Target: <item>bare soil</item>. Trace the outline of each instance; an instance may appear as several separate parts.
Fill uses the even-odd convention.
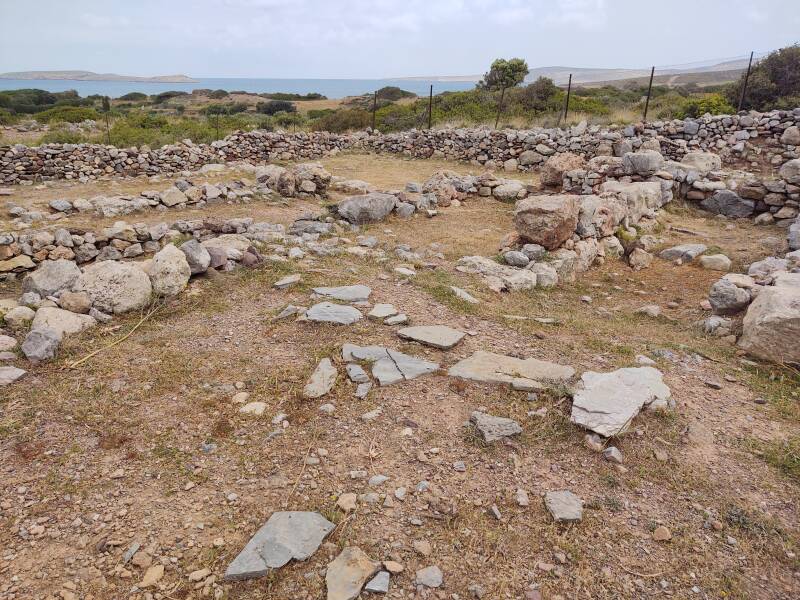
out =
[[[651,268],[636,273],[614,260],[554,289],[495,295],[476,277],[456,272],[455,261],[465,254],[492,255],[511,226],[512,206],[476,198],[433,218],[391,219],[360,232],[378,237],[390,260],[382,263],[346,255],[197,278],[182,296],[164,304],[123,343],[106,348],[137,324],[143,315],[131,315],[68,340],[56,361],[30,369],[23,383],[3,388],[0,414],[0,598],[45,598],[70,592],[81,598],[145,598],[147,592],[133,590],[146,569],[121,560],[131,542],[141,543],[141,554],[165,565],[165,576],[148,592],[164,598],[200,598],[187,573],[208,567],[218,578],[253,533],[275,510],[317,510],[338,525],[325,546],[306,562],[292,564],[264,579],[223,585],[225,598],[324,599],[324,568],[343,545],[358,545],[374,559],[399,561],[406,569],[392,579],[389,598],[473,598],[470,586],[479,583],[488,599],[520,599],[533,586],[546,598],[797,598],[800,594],[800,483],[778,467],[768,449],[800,434],[797,392],[782,369],[745,362],[734,347],[692,326],[708,314],[699,306],[718,273],[656,259]],[[506,388],[455,381],[445,369],[477,350],[550,360],[584,371],[633,366],[638,353],[655,358],[678,405],[674,412],[639,415],[630,433],[613,442],[624,452],[624,470],[583,445],[584,432],[569,422],[570,400],[562,388],[549,389],[534,398]],[[271,319],[288,303],[308,306],[313,285],[366,284],[374,290],[370,302],[392,302],[416,324],[446,324],[470,333],[456,348],[442,352],[400,340],[392,328],[367,319],[347,328]],[[663,246],[698,240],[730,256],[737,266],[762,257],[785,236],[781,229],[716,219],[687,207],[673,206],[660,218]],[[442,370],[432,375],[372,391],[364,401],[355,399],[339,353],[343,342],[384,345],[440,363]],[[322,161],[332,173],[393,189],[423,179],[442,164],[348,153]],[[12,200],[39,205],[50,199],[164,187],[140,180],[21,189]],[[204,208],[217,216],[243,216],[287,224],[318,203],[293,200]],[[485,444],[463,423],[480,408],[519,421],[525,432],[508,443]],[[568,488],[586,501],[583,522],[569,526],[555,525],[543,505],[542,494]],[[340,367],[335,389],[319,401],[302,399],[302,388],[319,359],[328,356]],[[425,258],[410,281],[394,275],[396,243],[410,245]],[[344,492],[380,493],[379,501],[345,515],[335,508],[336,497]],[[416,593],[414,571],[430,565],[441,567],[445,584],[438,591]],[[269,406],[262,417],[241,414],[231,400],[238,386]],[[183,219],[195,211],[152,211],[127,217],[128,222]],[[302,284],[279,292],[271,284],[289,272],[302,272]],[[348,473],[361,469],[390,478],[376,489]],[[474,307],[454,299],[448,286],[459,285],[483,301]],[[654,319],[634,313],[643,304],[660,304],[664,316]],[[651,533],[660,524],[671,530],[671,541],[656,542]],[[413,550],[414,541],[431,542],[430,557]],[[104,350],[75,369],[68,365],[98,348]],[[527,490],[531,506],[517,506],[516,489]],[[324,401],[336,403],[333,416],[317,410]],[[367,422],[360,417],[379,406],[383,414]],[[394,498],[395,488],[409,488],[405,502]],[[271,423],[278,413],[285,413],[288,426]],[[541,324],[532,317],[554,317],[556,324]],[[429,491],[415,492],[420,481],[430,482]],[[13,297],[18,291],[9,286],[0,297]],[[455,461],[464,461],[466,473],[452,468]],[[471,170],[469,166],[446,163],[452,170]]]

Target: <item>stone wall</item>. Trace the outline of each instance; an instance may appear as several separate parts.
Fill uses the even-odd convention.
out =
[[[400,154],[422,158],[436,157],[471,162],[490,168],[513,170],[535,169],[554,153],[572,152],[587,158],[608,155],[620,156],[637,149],[658,149],[669,159],[678,160],[691,150],[709,150],[718,153],[724,161],[763,159],[776,166],[800,156],[800,108],[792,110],[724,116],[706,116],[695,119],[654,122],[617,128],[581,125],[564,129],[504,130],[476,129],[451,129],[417,130],[388,134],[362,132],[342,135],[322,132],[288,134],[258,131],[234,134],[209,145],[188,141],[152,150],[146,147],[122,149],[109,146],[82,144],[47,145],[38,147],[0,146],[0,183],[11,184],[37,180],[95,178],[111,175],[153,175],[195,170],[207,164],[245,160],[251,162],[316,158],[344,149],[353,148]]]

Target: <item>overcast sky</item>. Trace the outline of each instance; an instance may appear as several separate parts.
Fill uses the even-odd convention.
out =
[[[463,75],[483,72],[494,57],[523,57],[529,65],[624,68],[673,65],[746,55],[750,50],[765,51],[800,41],[800,0],[34,0],[0,0],[0,71],[80,69],[133,75],[186,74],[197,77],[377,78],[398,76]]]

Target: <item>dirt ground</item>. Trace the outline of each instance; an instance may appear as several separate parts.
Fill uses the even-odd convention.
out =
[[[543,598],[800,598],[800,483],[783,443],[800,435],[797,380],[792,372],[749,361],[723,340],[705,335],[692,324],[708,315],[699,305],[720,274],[656,259],[651,268],[636,272],[613,260],[553,289],[495,295],[478,278],[455,271],[455,261],[467,254],[493,255],[511,226],[512,206],[485,199],[472,199],[433,218],[390,219],[360,231],[376,237],[389,258],[385,263],[345,255],[196,278],[182,296],[163,304],[122,343],[108,347],[138,324],[142,315],[129,315],[69,339],[56,361],[30,369],[22,383],[3,388],[0,407],[0,598],[200,598],[203,591],[187,574],[207,567],[218,579],[252,534],[277,510],[316,510],[338,525],[317,554],[255,581],[220,584],[223,598],[324,599],[324,568],[343,546],[357,545],[375,560],[398,560],[405,570],[392,578],[389,598],[476,598],[517,600],[536,588]],[[655,359],[678,405],[675,411],[639,415],[630,432],[614,442],[624,454],[623,469],[583,445],[585,432],[569,422],[570,401],[563,388],[549,388],[535,397],[503,387],[456,381],[445,370],[478,349],[572,365],[578,372],[633,366],[639,353]],[[372,287],[371,303],[391,302],[417,324],[445,324],[469,333],[457,347],[443,352],[398,339],[394,328],[366,319],[344,327],[271,319],[287,304],[310,306],[310,287],[358,283]],[[667,245],[699,241],[732,257],[736,268],[765,256],[786,237],[784,230],[719,219],[677,204],[663,211],[656,235]],[[441,364],[440,372],[373,391],[360,401],[344,373],[341,344],[382,344]],[[442,166],[469,173],[469,165],[346,154],[321,161],[331,173],[392,189],[423,178]],[[293,200],[128,215],[128,222],[172,221],[210,212],[287,224],[319,203]],[[31,207],[54,199],[164,188],[167,178],[19,188],[12,200]],[[518,420],[524,432],[508,443],[484,444],[464,423],[477,408]],[[545,491],[569,489],[585,500],[584,521],[568,526],[554,524],[542,501]],[[321,358],[330,357],[340,370],[333,392],[315,401],[301,397],[307,378]],[[411,280],[395,275],[395,245],[408,244],[424,258]],[[445,582],[438,591],[416,591],[414,571],[432,564],[441,568]],[[231,399],[241,389],[269,406],[261,417],[241,414]],[[336,508],[336,497],[347,492],[380,494],[377,503],[362,502],[347,516]],[[135,591],[150,561],[166,566],[156,587]],[[301,284],[278,292],[271,284],[291,271],[303,274]],[[377,488],[349,475],[357,469],[390,478]],[[479,305],[464,304],[448,291],[455,284],[482,300]],[[659,304],[664,315],[654,319],[634,312],[644,304]],[[123,555],[134,541],[142,546],[135,561],[123,564]],[[652,533],[661,524],[671,530],[671,541],[654,541]],[[530,506],[518,506],[516,490],[527,490]],[[96,349],[102,351],[75,368],[68,366]],[[0,297],[15,297],[19,289],[7,284]],[[383,413],[370,421],[361,416],[379,406]],[[325,401],[336,405],[333,415],[318,411]],[[432,546],[428,556],[414,548],[423,540]],[[398,487],[409,489],[404,502],[394,498]],[[198,181],[235,178],[231,172]]]

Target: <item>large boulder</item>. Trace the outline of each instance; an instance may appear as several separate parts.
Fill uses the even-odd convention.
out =
[[[628,213],[627,206],[625,202],[617,196],[612,194],[604,194],[603,196],[585,195],[579,197],[579,216],[576,231],[580,237],[606,237],[612,235],[616,227]]]
[[[730,190],[717,190],[709,197],[705,199],[700,203],[701,207],[713,213],[725,215],[725,216],[738,218],[751,216],[754,212],[755,202],[752,200],[742,198],[737,194]]]
[[[788,161],[782,165],[779,171],[780,177],[788,182],[796,185],[800,185],[800,159],[794,159]]]
[[[43,307],[38,309],[32,323],[32,329],[48,328],[57,331],[60,336],[64,336],[76,334],[95,325],[97,322],[94,318],[88,315],[74,313],[60,308],[52,307]]]
[[[572,236],[576,228],[579,214],[579,196],[573,195],[561,195],[543,196],[539,195],[518,201],[515,208],[514,223],[517,231],[524,240],[540,245],[549,250],[556,249]]]
[[[23,280],[23,292],[34,292],[43,297],[56,295],[61,291],[70,289],[81,273],[76,263],[68,260],[60,259],[55,261],[49,260],[43,261],[35,271],[27,275]]]
[[[180,246],[180,250],[184,254],[189,265],[191,274],[194,275],[206,272],[210,266],[211,258],[209,251],[194,238],[184,243]]]
[[[600,189],[601,193],[614,193],[627,207],[627,214],[630,218],[632,223],[636,223],[644,216],[653,214],[655,210],[661,207],[664,203],[660,184],[656,182],[626,182],[610,180],[601,184]]]
[[[542,168],[540,176],[543,185],[549,187],[561,187],[563,182],[563,174],[568,171],[585,168],[587,162],[582,157],[572,153],[568,152],[554,155],[547,159]]]
[[[186,288],[191,274],[191,269],[184,253],[172,244],[168,244],[154,255],[149,271],[149,275],[153,292],[159,296],[176,296]]]
[[[21,350],[27,359],[34,363],[42,362],[54,358],[62,339],[61,333],[53,329],[45,327],[33,328],[27,335],[21,346]]]
[[[626,153],[623,157],[623,168],[625,173],[647,177],[651,176],[661,169],[664,163],[664,158],[661,153],[655,150],[641,150],[639,151]]]
[[[180,204],[184,204],[188,202],[188,198],[181,190],[176,187],[172,186],[159,195],[161,203],[168,207],[172,207]]]
[[[714,283],[711,288],[709,295],[709,301],[715,315],[733,315],[745,309],[750,302],[751,296],[747,290],[738,286],[730,280],[723,278]]]
[[[719,155],[708,152],[695,151],[686,153],[679,163],[692,170],[704,173],[721,169],[722,163]]]
[[[394,195],[378,192],[373,192],[368,194],[350,197],[342,201],[336,206],[336,210],[339,216],[351,223],[356,224],[372,223],[381,221],[387,217],[395,207],[397,199]]]
[[[800,291],[800,287],[781,285],[762,289],[748,309],[743,321],[743,333],[737,345],[752,355],[778,363],[800,364]]]
[[[800,128],[797,126],[790,126],[785,130],[780,139],[782,144],[796,146],[800,146]]]
[[[74,291],[82,291],[88,293],[92,300],[94,307],[103,312],[116,314],[120,314],[144,308],[149,303],[152,293],[152,287],[149,276],[140,268],[134,264],[115,261],[104,261],[87,266],[74,285]]]
[[[505,202],[513,202],[526,195],[526,187],[521,182],[515,181],[509,181],[494,188],[492,191],[493,196],[500,201]]]

